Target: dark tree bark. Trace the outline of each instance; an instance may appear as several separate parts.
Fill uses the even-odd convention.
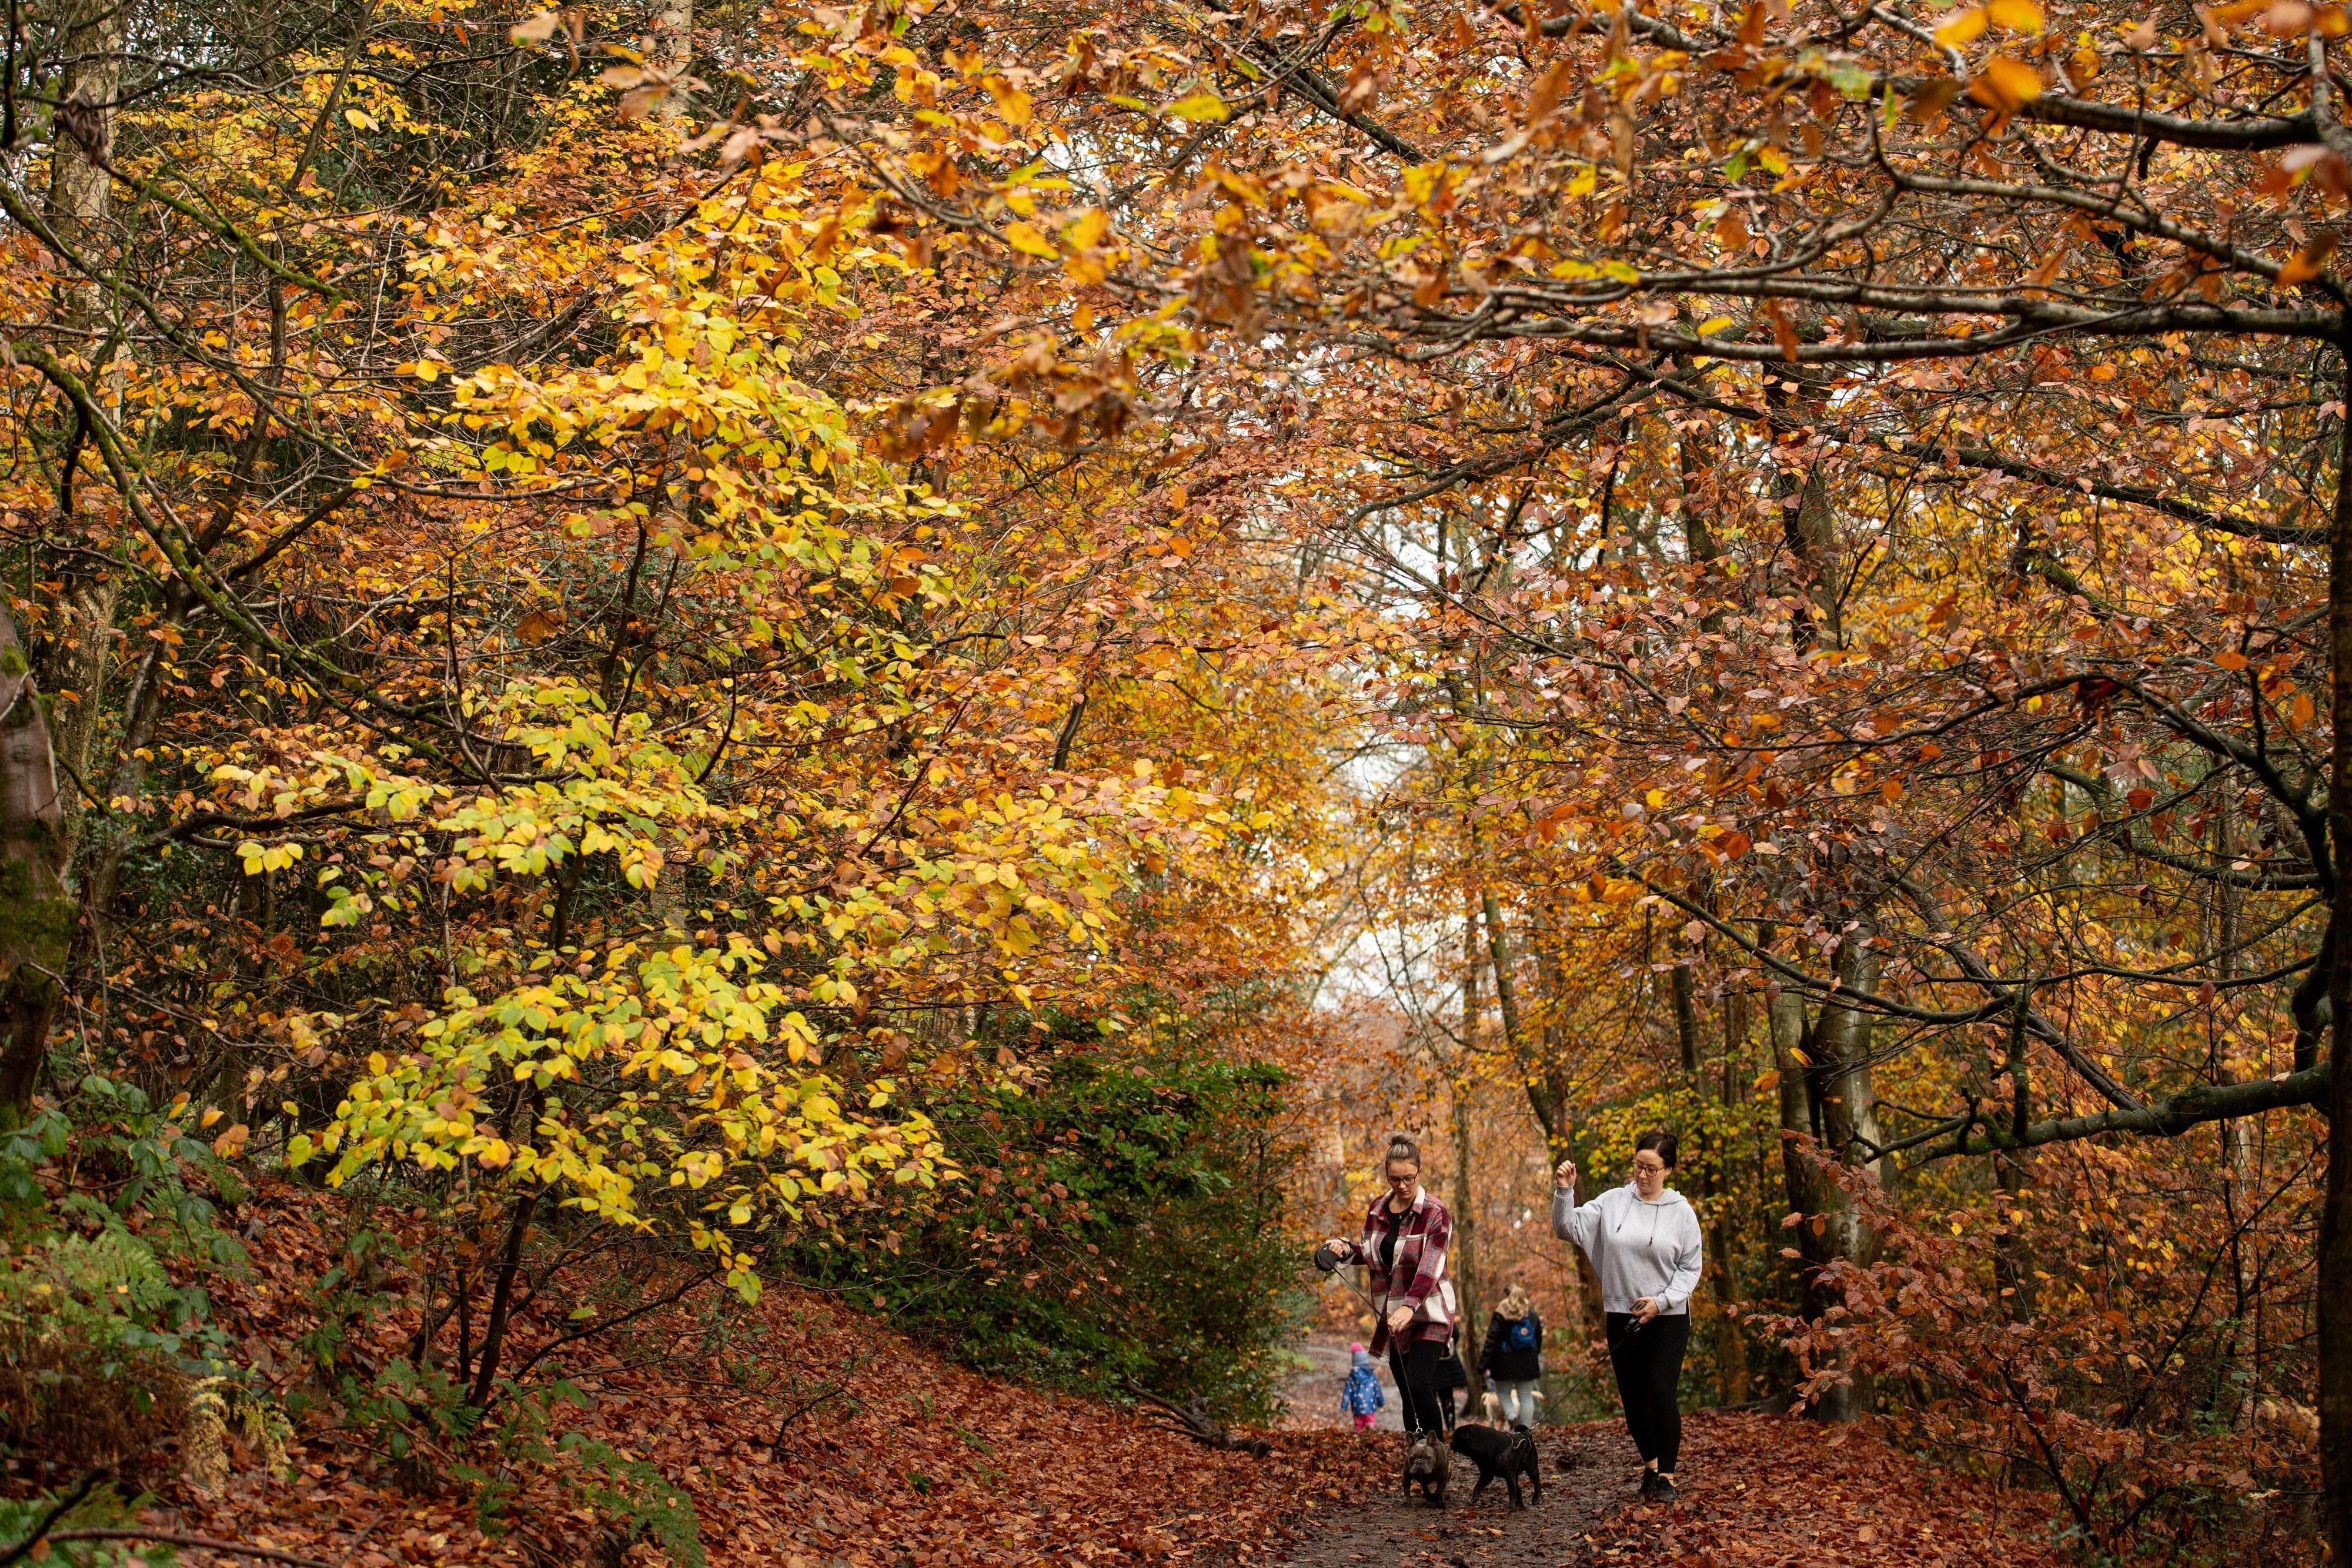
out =
[[[47,717],[12,620],[0,605],[0,1126],[18,1127],[30,1114],[72,940],[77,905],[62,882],[64,842]]]
[[[469,1400],[476,1408],[487,1407],[493,1386],[513,1304],[513,1289],[520,1272],[521,1255],[540,1197],[536,1192],[517,1197],[509,1212],[507,1242],[486,1320],[480,1358]]]
[[[2333,963],[2330,971],[2327,1169],[2317,1254],[2318,1380],[2321,1459],[2328,1543],[2335,1563],[2352,1563],[2352,1061],[2347,1061],[2345,1019],[2352,1014],[2352,964]],[[2332,924],[2336,931],[2352,930],[2352,878],[2343,874],[2343,861],[2352,847],[2352,419],[2347,419],[2342,441],[2330,539],[2329,615],[2333,723],[2329,816]],[[2343,350],[2346,371],[2340,395],[2352,402],[2352,344]]]

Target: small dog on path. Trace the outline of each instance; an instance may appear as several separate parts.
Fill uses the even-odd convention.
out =
[[[1537,1448],[1531,1430],[1524,1425],[1502,1426],[1498,1420],[1493,1425],[1465,1423],[1454,1428],[1451,1448],[1472,1459],[1480,1474],[1470,1498],[1474,1504],[1484,1489],[1499,1475],[1505,1479],[1512,1510],[1524,1508],[1518,1479],[1523,1474],[1532,1486],[1535,1500],[1540,1503],[1542,1485]]]
[[[1403,1487],[1409,1496],[1418,1483],[1424,1500],[1434,1506],[1443,1508],[1450,1475],[1450,1458],[1436,1434],[1423,1433],[1413,1437],[1407,1449],[1403,1469]]]

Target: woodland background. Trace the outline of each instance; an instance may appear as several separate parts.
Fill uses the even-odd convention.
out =
[[[2340,5],[1838,3],[912,0],[518,12],[416,0],[225,5],[12,0],[0,78],[0,864],[1,1545],[163,1561],[157,1499],[191,1519],[432,1517],[352,1552],[453,1553],[450,1531],[536,1562],[771,1549],[722,1472],[764,1463],[823,1533],[884,1494],[898,1521],[950,1517],[947,1469],[878,1467],[848,1438],[896,1366],[928,1421],[1015,1396],[957,1366],[1228,1435],[1272,1417],[1297,1333],[1352,1321],[1299,1267],[1307,1242],[1358,1214],[1390,1132],[1423,1138],[1472,1323],[1517,1279],[1552,1322],[1555,1410],[1606,1415],[1590,1286],[1544,1227],[1553,1159],[1613,1180],[1644,1127],[1675,1125],[1710,1245],[1687,1400],[1789,1403],[2018,1499],[2056,1551],[2094,1560],[2297,1561],[2352,1553],[2352,1075],[2332,1073],[2352,902],[2352,495],[2339,231],[2352,183]],[[1237,1511],[1103,1521],[1105,1553],[1213,1552],[1294,1516],[1315,1467],[1277,1454]],[[1034,1436],[958,1416],[935,1436],[967,1468]],[[722,1404],[736,1428],[696,1449],[644,1399]]]

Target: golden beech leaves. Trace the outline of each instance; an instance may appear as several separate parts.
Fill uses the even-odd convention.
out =
[[[1920,12],[1794,7],[1207,7],[878,0],[728,18],[398,7],[198,71],[130,61],[121,106],[66,103],[0,196],[21,243],[1,252],[12,617],[67,780],[53,836],[80,921],[55,1039],[129,1083],[223,1084],[221,1155],[318,1160],[342,1189],[484,1195],[527,1247],[536,1210],[701,1254],[749,1296],[778,1237],[923,1236],[965,1178],[940,1132],[1181,1037],[1286,1063],[1315,1113],[1466,1132],[1463,1168],[1493,1183],[1488,1284],[1559,1262],[1507,1239],[1559,1147],[1620,1163],[1647,1125],[1686,1130],[1726,1292],[1775,1322],[1771,1352],[1707,1305],[1691,1375],[1736,1405],[1768,1362],[1833,1403],[1845,1322],[1920,1445],[1983,1454],[2071,1500],[2073,1537],[2121,1562],[2174,1531],[2218,1561],[2312,1496],[2316,1452],[2221,1387],[2336,1410],[2311,1382],[2333,873],[2329,532],[2345,456],[2338,244],[2352,180],[2314,91],[2346,68],[2342,9],[2276,0],[2170,14],[2005,0]],[[1341,1139],[1297,1202],[1355,1192],[1370,1128]]]
[[[864,1104],[845,1104],[843,1086],[824,1074],[769,1066],[738,1046],[779,1047],[793,1063],[814,1061],[815,1032],[800,1012],[776,1013],[782,995],[774,985],[744,978],[764,957],[740,937],[729,950],[613,948],[594,973],[549,976],[484,1004],[453,992],[454,1010],[418,1031],[425,1049],[391,1063],[377,1056],[320,1135],[300,1135],[287,1153],[298,1165],[316,1152],[338,1157],[329,1179],[338,1185],[379,1159],[411,1161],[428,1170],[467,1160],[523,1190],[551,1189],[561,1202],[613,1223],[641,1228],[657,1223],[640,1189],[689,1188],[699,1214],[684,1224],[694,1247],[718,1252],[734,1289],[756,1300],[760,1278],[735,1240],[812,1199],[838,1193],[860,1198],[875,1182],[930,1184],[945,1174],[924,1118],[877,1119],[892,1100],[887,1081],[864,1092]],[[521,1115],[489,1113],[491,1102],[525,1106]]]

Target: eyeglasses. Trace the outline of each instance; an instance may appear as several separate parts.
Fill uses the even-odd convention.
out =
[[[1668,1168],[1663,1162],[1654,1161],[1643,1161],[1636,1159],[1632,1167],[1636,1174],[1647,1176],[1663,1176]]]
[[[1387,1179],[1390,1186],[1393,1187],[1408,1187],[1417,1185],[1418,1176],[1417,1171],[1402,1176],[1390,1175]]]

